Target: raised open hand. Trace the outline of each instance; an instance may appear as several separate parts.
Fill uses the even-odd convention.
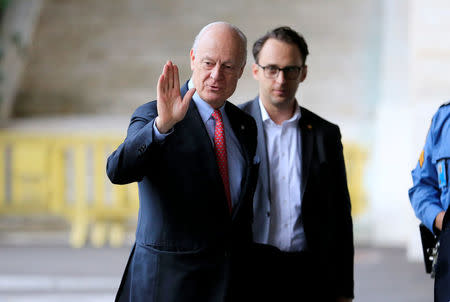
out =
[[[157,106],[158,116],[156,119],[156,126],[161,133],[167,133],[174,125],[185,117],[191,98],[195,92],[195,88],[190,89],[185,95],[183,99],[181,97],[178,67],[169,60],[164,66],[163,72],[159,78],[157,86]]]

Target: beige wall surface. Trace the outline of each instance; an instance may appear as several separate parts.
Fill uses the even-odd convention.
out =
[[[132,0],[124,1],[97,0],[93,1],[54,0],[46,2],[37,28],[26,71],[14,108],[14,117],[45,116],[88,113],[130,115],[137,106],[154,98],[157,79],[166,60],[171,59],[179,65],[182,79],[187,79],[190,74],[188,54],[194,37],[203,26],[212,21],[223,20],[235,24],[245,32],[249,41],[248,65],[231,101],[238,104],[256,96],[258,86],[249,73],[252,62],[251,48],[254,41],[268,30],[280,25],[289,25],[303,34],[309,44],[311,54],[308,59],[309,71],[308,77],[298,91],[299,103],[338,123],[344,120],[370,117],[373,110],[373,96],[376,92],[376,85],[372,86],[377,74],[378,25],[380,16],[380,6],[376,0],[352,0],[330,1],[326,0],[276,1],[205,1],[201,0],[187,1],[178,0],[162,1]]]

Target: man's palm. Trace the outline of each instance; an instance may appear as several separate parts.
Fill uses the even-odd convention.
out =
[[[174,125],[185,117],[189,104],[190,100],[195,92],[195,89],[190,89],[185,95],[183,99],[181,97],[180,90],[179,75],[177,66],[173,65],[171,61],[168,61],[165,65],[162,73],[159,79],[157,87],[157,103],[158,117],[156,122],[159,132],[165,133],[171,129]]]

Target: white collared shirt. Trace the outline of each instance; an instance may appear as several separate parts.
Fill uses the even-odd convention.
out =
[[[272,121],[260,99],[259,102],[265,136],[269,167],[270,187],[271,217],[268,243],[279,248],[283,251],[300,251],[306,249],[306,241],[300,214],[301,214],[301,134],[299,126],[299,120],[301,116],[300,109],[298,105],[293,116],[279,125]]]

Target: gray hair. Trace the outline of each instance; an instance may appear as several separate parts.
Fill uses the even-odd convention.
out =
[[[195,54],[199,41],[202,35],[211,27],[218,24],[222,24],[228,26],[228,27],[236,32],[241,40],[243,47],[244,56],[244,60],[243,65],[245,65],[247,56],[247,39],[244,33],[237,27],[227,22],[221,21],[217,21],[208,24],[202,28],[195,38],[193,44],[192,49],[194,53]]]

